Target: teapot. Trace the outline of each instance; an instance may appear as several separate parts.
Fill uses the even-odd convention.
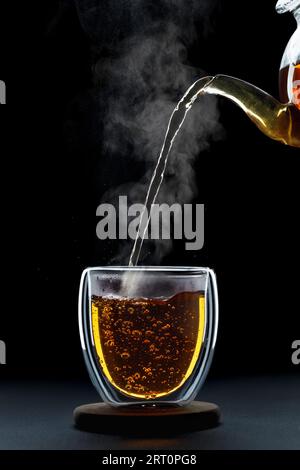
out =
[[[224,96],[238,105],[262,132],[270,138],[290,146],[300,147],[300,0],[279,0],[276,5],[276,9],[278,13],[291,12],[295,17],[297,24],[297,28],[287,44],[280,66],[279,79],[279,91],[280,101],[274,98],[264,91],[251,84],[236,78],[224,75],[217,75],[213,77],[206,77],[206,84],[202,90],[202,94],[210,94]]]

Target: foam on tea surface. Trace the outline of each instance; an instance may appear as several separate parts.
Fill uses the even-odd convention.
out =
[[[120,391],[128,396],[150,399],[161,397],[171,393],[183,385],[193,371],[200,354],[204,336],[205,322],[205,301],[203,292],[181,292],[170,298],[158,298],[152,299],[140,298],[104,297],[92,296],[92,329],[97,358],[105,376]]]

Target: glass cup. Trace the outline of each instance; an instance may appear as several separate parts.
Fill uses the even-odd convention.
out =
[[[98,267],[85,269],[81,277],[79,296],[79,327],[81,344],[85,361],[91,380],[104,401],[113,406],[128,405],[185,405],[194,399],[205,379],[211,363],[216,341],[218,322],[218,298],[215,274],[211,269],[196,267],[141,267]]]

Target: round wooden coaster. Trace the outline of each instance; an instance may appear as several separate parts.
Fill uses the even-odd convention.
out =
[[[195,401],[188,405],[183,407],[164,407],[160,406],[134,407],[112,407],[103,403],[97,403],[81,405],[75,409],[73,414],[76,427],[82,430],[104,434],[125,435],[136,435],[134,436],[149,435],[157,436],[160,435],[169,435],[181,434],[215,427],[220,424],[221,416],[220,408],[216,404],[205,402]]]

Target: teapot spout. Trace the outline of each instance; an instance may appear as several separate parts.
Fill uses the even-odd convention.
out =
[[[283,104],[262,90],[251,84],[236,78],[224,75],[217,75],[210,80],[204,88],[203,93],[223,96],[229,99],[238,105],[264,134],[270,138],[291,146],[300,147],[300,111],[292,104]]]

